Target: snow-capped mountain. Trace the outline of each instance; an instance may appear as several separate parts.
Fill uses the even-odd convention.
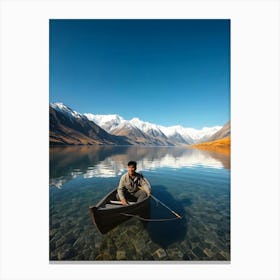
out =
[[[164,127],[162,126],[160,127],[163,132],[169,137],[171,137],[175,135],[180,135],[186,140],[192,141],[196,142],[206,137],[206,138],[212,135],[222,128],[220,127],[222,126],[206,127],[202,128],[204,129],[199,130],[191,128],[185,128],[181,126],[177,125],[178,126]]]
[[[178,125],[167,127],[143,121],[135,117],[130,120],[126,120],[122,117],[116,114],[104,115],[100,115],[89,113],[82,114],[75,111],[61,103],[51,103],[50,107],[71,119],[78,119],[81,121],[86,120],[92,122],[112,135],[123,137],[127,143],[131,144],[148,145],[158,145],[162,146],[194,144],[206,140],[220,130],[223,126],[205,127],[200,130],[190,128],[186,128]]]
[[[206,140],[209,141],[213,141],[227,137],[231,136],[230,135],[230,130],[231,126],[230,121],[228,122],[218,131]]]
[[[126,120],[118,115],[96,115],[88,113],[83,115],[88,116],[88,119],[93,121],[96,123],[108,132],[114,134],[115,130],[119,132],[122,128],[132,129],[132,127],[136,127],[151,137],[161,137],[165,139],[169,139],[170,138],[178,144],[191,144],[199,142],[202,140],[206,139],[218,131],[222,128],[222,126],[206,127],[200,130],[195,129],[191,128],[185,128],[179,125],[168,127],[158,125],[143,121],[138,118],[134,118],[130,120]]]
[[[88,117],[89,120],[93,121],[109,133],[120,136],[126,136],[129,140],[131,144],[139,144],[143,145],[144,143],[147,145],[174,145],[174,143],[170,142],[167,138],[160,130],[157,125],[151,124],[147,122],[144,122],[137,118],[133,118],[132,120],[126,120],[120,116],[115,114],[107,115],[96,115],[89,113],[83,114]]]
[[[129,123],[120,116],[116,114],[104,115],[95,115],[91,113],[85,113],[84,116],[86,116],[89,120],[94,122],[110,133],[112,131],[117,128],[120,124],[124,124]]]
[[[50,104],[49,111],[49,139],[50,145],[91,145],[96,144],[100,145],[104,144],[113,145],[126,145],[130,144],[125,137],[118,136],[112,135],[107,132],[95,123],[91,121],[85,116],[60,103]]]
[[[51,103],[50,106],[57,111],[58,111],[71,117],[72,118],[84,118],[84,115],[77,112],[68,107],[62,103],[58,102],[56,103]]]
[[[161,131],[160,126],[147,122],[145,122],[141,120],[138,118],[134,118],[129,121],[130,123],[138,128],[144,132],[150,135],[155,137],[159,136],[166,137],[166,135]]]

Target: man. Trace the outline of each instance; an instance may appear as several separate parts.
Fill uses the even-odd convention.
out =
[[[147,179],[146,180],[142,174],[136,173],[137,165],[138,164],[134,161],[129,161],[128,164],[128,172],[121,177],[117,191],[117,199],[121,201],[122,205],[128,205],[127,200],[131,199],[132,200],[139,202],[143,200],[148,196],[150,196],[151,192],[151,188],[149,183]]]

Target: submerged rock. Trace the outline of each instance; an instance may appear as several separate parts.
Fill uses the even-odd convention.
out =
[[[157,250],[152,254],[152,255],[157,259],[161,260],[167,257],[167,254],[165,250],[161,248]]]
[[[67,243],[72,244],[76,241],[76,236],[72,233],[74,232],[67,232],[69,233],[65,234],[65,237],[67,241]]]
[[[140,253],[142,252],[146,245],[145,241],[142,239],[140,239],[136,240],[138,239],[132,241],[132,242],[137,252]]]
[[[83,244],[84,245],[83,239],[84,238],[80,237],[79,238],[75,240],[72,246],[76,248],[82,248]]]
[[[221,251],[220,253],[226,260],[230,260],[230,254],[224,251]]]
[[[205,248],[203,251],[203,252],[208,258],[212,258],[213,257],[215,253],[210,250],[209,248]]]
[[[225,261],[226,259],[222,254],[218,253],[216,253],[216,255],[214,257],[215,260],[218,260]]]
[[[90,256],[92,252],[93,251],[89,248],[85,249],[82,251],[82,252],[85,257],[85,259],[89,259]]]
[[[194,255],[191,250],[188,250],[183,256],[183,260],[189,260],[193,261],[194,260],[198,260],[197,256]]]
[[[147,246],[149,252],[154,252],[161,247],[155,243],[154,242],[150,240],[150,241],[146,243],[146,247]]]
[[[106,252],[104,252],[100,254],[94,259],[97,260],[112,260],[112,258],[110,254]]]
[[[69,248],[68,249],[61,251],[58,252],[57,256],[58,260],[68,260],[75,256],[75,251],[73,249]]]
[[[183,251],[182,253],[178,248],[173,248],[171,249],[167,249],[168,259],[173,260],[182,260],[184,255]]]
[[[119,249],[116,253],[116,259],[119,260],[126,260],[126,252],[124,251],[120,251]]]
[[[67,244],[67,238],[64,236],[61,237],[61,238],[57,240],[55,244],[56,244],[56,248],[57,248],[65,244],[66,242]]]
[[[206,256],[203,251],[200,247],[197,247],[192,250],[195,255],[201,260]]]

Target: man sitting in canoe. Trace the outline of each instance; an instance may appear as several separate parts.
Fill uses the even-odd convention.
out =
[[[138,202],[142,201],[148,196],[150,196],[151,192],[151,187],[149,182],[148,181],[142,174],[136,173],[137,165],[138,164],[134,161],[129,161],[128,164],[128,172],[121,177],[117,191],[117,199],[121,201],[122,205],[127,205],[127,200],[131,199]]]

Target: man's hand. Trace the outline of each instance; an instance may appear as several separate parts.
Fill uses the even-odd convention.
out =
[[[125,206],[126,205],[128,205],[126,199],[122,199],[121,202],[121,204]]]

